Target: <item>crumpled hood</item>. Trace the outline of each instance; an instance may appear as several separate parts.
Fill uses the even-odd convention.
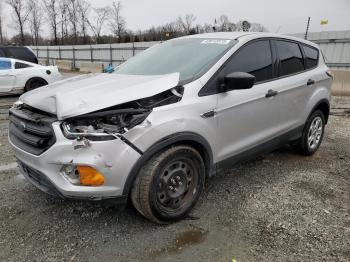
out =
[[[177,86],[179,79],[179,73],[172,73],[174,74],[152,76],[134,75],[108,74],[92,74],[79,76],[54,83],[50,85],[39,88],[24,94],[20,97],[20,101],[30,106],[49,113],[56,114],[59,120],[92,112],[131,101],[152,96]]]

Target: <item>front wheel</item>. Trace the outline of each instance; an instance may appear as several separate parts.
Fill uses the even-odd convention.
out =
[[[322,111],[318,110],[314,111],[316,112],[313,112],[307,121],[303,131],[302,137],[301,138],[294,146],[300,154],[308,156],[314,154],[318,149],[323,139],[325,126],[325,117]]]
[[[131,193],[131,198],[134,206],[141,214],[150,220],[157,223],[168,223],[182,219],[189,213],[198,200],[204,186],[205,176],[205,167],[203,159],[197,150],[189,146],[183,145],[179,145],[167,149],[150,159],[140,171],[134,183]]]

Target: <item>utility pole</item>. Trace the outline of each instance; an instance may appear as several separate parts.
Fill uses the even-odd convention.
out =
[[[0,43],[3,43],[3,35],[2,22],[2,18],[0,13]]]
[[[310,17],[308,17],[308,20],[305,34],[305,40],[307,40],[308,34],[310,23]]]
[[[0,43],[4,44],[3,43],[3,39],[4,41],[3,36],[3,28],[2,24],[3,26],[2,13],[2,2],[0,2]]]

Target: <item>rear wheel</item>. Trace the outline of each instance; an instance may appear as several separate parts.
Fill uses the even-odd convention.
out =
[[[323,139],[325,126],[325,117],[321,110],[315,110],[317,111],[313,112],[307,121],[303,131],[302,137],[293,145],[294,147],[300,154],[305,155],[311,155],[315,153],[318,149]]]
[[[136,209],[144,216],[154,222],[159,223],[169,223],[184,218],[191,210],[198,200],[204,186],[205,174],[205,166],[202,157],[194,148],[184,145],[178,145],[170,148],[158,154],[148,161],[144,167],[140,171],[132,188],[131,197],[133,203]]]
[[[33,79],[27,82],[26,86],[25,87],[25,91],[27,92],[43,86],[47,85],[47,83],[44,79],[38,78],[34,78],[36,79]]]

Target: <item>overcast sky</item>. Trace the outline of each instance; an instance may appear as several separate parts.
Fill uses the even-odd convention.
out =
[[[289,33],[295,33],[304,32],[306,27],[307,17],[311,15],[311,22],[310,31],[346,30],[350,30],[350,0],[124,0],[122,14],[125,18],[127,22],[127,27],[132,30],[143,29],[173,21],[180,15],[191,13],[197,17],[196,23],[213,23],[214,19],[225,13],[233,22],[244,19],[263,24],[270,32]],[[112,0],[88,0],[92,6],[103,6],[111,4]],[[328,19],[329,25],[321,26],[319,22],[323,19]],[[7,24],[11,18],[7,17]]]

